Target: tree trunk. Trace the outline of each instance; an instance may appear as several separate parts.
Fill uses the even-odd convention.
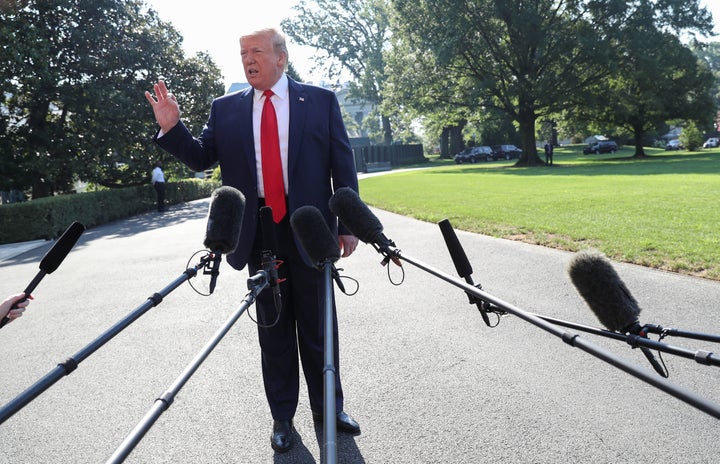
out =
[[[393,140],[392,134],[391,123],[389,117],[382,115],[381,120],[383,129],[384,145],[391,145]]]
[[[444,127],[441,134],[440,141],[440,159],[446,158],[451,158],[449,140],[450,142],[450,127]]]
[[[535,126],[537,117],[532,106],[528,104],[524,104],[521,97],[518,116],[519,129],[522,142],[522,147],[523,152],[520,158],[516,164],[518,166],[537,166],[546,164],[540,158],[537,153],[535,131]]]
[[[456,125],[450,128],[450,155],[451,157],[461,151],[465,148],[463,139],[462,132],[467,122],[463,120]]]
[[[647,157],[644,151],[643,140],[645,135],[645,131],[642,126],[638,125],[633,126],[634,140],[635,148],[635,152],[633,156],[634,158],[638,158]]]

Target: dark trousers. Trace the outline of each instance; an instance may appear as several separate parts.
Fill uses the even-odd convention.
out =
[[[154,186],[157,196],[157,208],[159,212],[164,211],[165,207],[165,182],[154,182]]]
[[[287,215],[276,227],[278,247],[278,259],[283,261],[279,268],[279,277],[286,280],[281,283],[282,305],[279,316],[274,304],[273,293],[270,289],[263,290],[256,300],[256,309],[259,323],[258,332],[261,351],[264,386],[273,419],[278,420],[288,420],[294,417],[298,403],[299,389],[299,359],[302,363],[303,371],[307,385],[311,410],[318,412],[323,412],[323,398],[325,287],[324,273],[305,265],[296,246],[289,220]],[[334,363],[336,371],[336,412],[343,411],[343,396],[340,379],[337,320],[333,296]],[[258,226],[252,257],[248,265],[251,276],[260,268],[262,247],[262,232]],[[277,318],[277,323],[271,327],[261,326],[273,324]]]

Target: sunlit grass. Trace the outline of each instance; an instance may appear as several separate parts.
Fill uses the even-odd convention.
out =
[[[487,162],[470,165],[453,165],[384,175],[360,180],[361,196],[369,205],[435,223],[447,217],[456,228],[489,235],[573,251],[590,247],[599,249],[614,259],[662,269],[720,280],[720,149],[691,152],[667,152],[661,149],[645,149],[650,158],[632,159],[633,149],[626,147],[616,154],[582,155],[580,146],[556,149],[554,167],[515,168],[514,161]]]

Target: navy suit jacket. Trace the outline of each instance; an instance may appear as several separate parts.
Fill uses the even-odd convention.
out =
[[[288,195],[289,216],[301,206],[310,205],[319,209],[333,233],[350,234],[329,210],[328,202],[334,191],[345,186],[358,191],[358,182],[353,155],[336,96],[331,90],[304,84],[288,79],[289,102]],[[256,234],[258,215],[257,173],[252,120],[253,89],[249,88],[217,98],[212,103],[209,117],[200,137],[195,139],[182,122],[161,137],[154,139],[162,148],[178,158],[195,171],[203,171],[219,161],[223,184],[236,188],[244,194],[246,201],[238,247],[234,253],[228,256],[228,262],[239,271],[247,264]]]

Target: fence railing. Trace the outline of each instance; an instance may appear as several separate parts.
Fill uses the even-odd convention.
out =
[[[373,145],[353,147],[356,167],[358,172],[369,172],[391,168],[405,165],[423,163],[427,161],[423,153],[423,147],[420,143],[410,145]]]

